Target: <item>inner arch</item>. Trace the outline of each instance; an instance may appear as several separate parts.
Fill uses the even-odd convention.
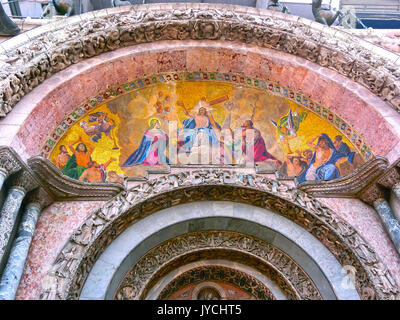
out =
[[[115,293],[116,288],[128,270],[150,249],[164,241],[179,235],[198,230],[224,230],[241,231],[271,243],[292,257],[312,278],[325,299],[360,299],[355,289],[344,290],[341,286],[344,276],[342,267],[325,246],[298,225],[268,210],[237,203],[204,201],[195,203],[181,205],[157,212],[134,224],[130,227],[109,245],[95,263],[84,285],[79,299],[111,299]]]

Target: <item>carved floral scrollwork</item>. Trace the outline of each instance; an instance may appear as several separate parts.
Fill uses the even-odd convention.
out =
[[[58,277],[57,282],[61,288],[62,298],[77,299],[90,268],[110,242],[134,222],[156,211],[186,202],[206,200],[227,200],[245,203],[264,208],[268,208],[297,223],[317,238],[329,249],[342,265],[352,265],[356,270],[355,286],[361,297],[366,299],[373,294],[376,299],[393,299],[400,298],[400,292],[387,269],[380,261],[377,255],[352,227],[330,210],[305,193],[297,189],[259,175],[246,174],[233,171],[217,169],[190,170],[149,180],[119,194],[90,216],[73,235],[57,259],[63,261],[63,256],[74,246],[79,257],[67,268],[63,268],[63,277]]]

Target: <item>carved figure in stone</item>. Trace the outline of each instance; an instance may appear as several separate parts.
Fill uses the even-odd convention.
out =
[[[368,287],[363,289],[362,290],[362,296],[364,300],[374,300],[376,299],[376,295],[373,289]]]
[[[78,259],[80,257],[76,253],[77,248],[73,245],[69,250],[61,252],[61,255],[57,260],[54,266],[54,271],[55,275],[59,276],[64,278],[67,277],[74,264]]]
[[[322,0],[313,0],[312,3],[312,11],[316,22],[318,22],[325,25],[330,26],[334,23],[339,16],[342,15],[341,11],[339,10],[335,12],[329,8],[326,8],[322,7]]]
[[[13,36],[19,33],[20,32],[20,28],[8,17],[1,3],[0,4],[0,36]]]
[[[290,12],[286,5],[282,4],[279,0],[270,0],[268,1],[267,10],[270,10],[285,13],[290,14]]]
[[[349,238],[349,240],[353,246],[358,255],[367,263],[376,263],[377,259],[375,254],[365,243],[361,242],[358,236],[354,234],[354,236]]]
[[[339,219],[334,219],[337,226],[337,229],[340,230],[340,234],[345,237],[348,237],[357,232],[347,224],[342,221]],[[356,236],[357,240],[356,240],[359,244],[359,242],[358,238]],[[370,251],[369,247],[368,249],[367,247],[368,251]],[[363,243],[362,246],[364,246]]]
[[[390,293],[393,292],[398,294],[399,292],[394,288],[396,288],[396,284],[393,278],[386,267],[384,266],[382,262],[378,262],[373,265],[371,270],[373,274],[380,278],[381,282],[382,291],[386,293]],[[395,298],[394,295],[393,298]]]
[[[133,300],[135,296],[136,298],[137,293],[138,293],[136,288],[133,286],[125,286],[118,292],[117,296],[117,300]]]
[[[71,239],[77,244],[86,245],[91,242],[91,241],[97,234],[97,233],[101,227],[105,224],[105,221],[104,221],[99,218],[95,216],[94,217],[90,219],[85,221],[83,225],[80,228],[73,236]]]
[[[40,299],[45,300],[56,300],[61,298],[61,296],[58,291],[58,279],[56,275],[55,271],[50,271],[44,279],[43,278],[42,285],[42,292],[40,296]]]
[[[117,197],[111,202],[106,203],[100,210],[99,213],[99,217],[100,217],[105,220],[108,221],[112,220],[118,216],[118,214],[123,210],[121,210],[124,204],[120,197]]]

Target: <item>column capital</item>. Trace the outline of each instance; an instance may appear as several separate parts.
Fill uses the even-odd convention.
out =
[[[18,160],[10,149],[11,148],[5,147],[0,147],[0,172],[3,172],[6,176],[7,177],[12,174],[17,172],[22,169],[22,167],[19,160]]]
[[[400,169],[398,166],[394,166],[390,168],[378,179],[377,183],[385,187],[386,188],[390,189],[394,187],[394,185],[398,184],[400,181],[400,173],[399,169]]]
[[[368,204],[372,206],[374,206],[375,202],[379,201],[386,200],[386,191],[381,187],[376,184],[374,184],[370,186],[361,194],[360,199]]]
[[[38,206],[40,210],[48,206],[54,202],[54,199],[42,188],[37,188],[33,193],[29,195],[28,201],[28,205],[33,205]]]
[[[26,193],[30,191],[31,191],[39,186],[38,182],[36,180],[30,172],[26,170],[25,170],[18,172],[11,183],[10,188],[12,188],[19,189]]]
[[[390,196],[390,190],[395,191],[395,187],[400,189],[400,159],[389,168],[388,168],[366,187],[359,193],[359,198],[363,201],[372,206],[376,200],[383,199],[388,200]]]

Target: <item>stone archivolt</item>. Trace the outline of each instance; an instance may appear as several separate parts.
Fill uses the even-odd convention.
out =
[[[180,4],[172,7],[159,5],[123,7],[80,16],[44,26],[5,42],[0,48],[0,117],[4,117],[22,97],[53,74],[71,65],[88,58],[123,47],[143,43],[165,40],[221,40],[246,43],[289,53],[334,70],[352,80],[366,87],[374,94],[389,102],[395,110],[400,111],[400,74],[398,70],[399,56],[338,30],[329,28],[302,18],[268,11],[237,7],[225,8],[221,5]]]
[[[89,217],[71,237],[57,258],[45,280],[46,285],[42,289],[41,298],[78,299],[85,280],[92,266],[106,247],[131,224],[154,212],[185,202],[207,200],[227,200],[245,203],[264,208],[268,208],[299,224],[318,239],[327,247],[343,266],[350,265],[356,269],[355,286],[362,299],[393,299],[400,298],[400,292],[387,268],[383,265],[378,256],[351,226],[310,196],[299,190],[261,176],[216,169],[188,171],[161,177],[147,181],[121,193],[108,202],[104,206]]]
[[[264,300],[276,300],[276,299],[267,287],[262,283],[256,279],[244,273],[230,268],[218,266],[212,266],[208,267],[202,267],[196,268],[184,273],[172,281],[161,293],[158,298],[158,300],[164,300],[169,299],[171,295],[186,285],[203,281],[205,280],[210,281],[215,280],[233,285],[248,293],[253,299]]]
[[[290,299],[317,300],[322,299],[321,295],[313,282],[307,274],[287,255],[275,247],[256,238],[233,232],[201,232],[184,235],[171,240],[153,249],[144,256],[135,264],[122,281],[116,295],[116,299],[144,299],[149,288],[148,284],[167,264],[171,264],[173,260],[178,260],[181,265],[183,260],[186,262],[185,256],[189,253],[200,255],[204,252],[209,254],[216,249],[220,252],[215,256],[233,256],[236,251],[244,254],[246,261],[255,257],[259,260],[259,264],[267,264],[273,271],[268,270],[269,276],[272,274],[274,279]],[[251,292],[257,288],[249,288]],[[252,295],[257,297],[255,293],[250,293]],[[262,299],[266,299],[265,295]]]

